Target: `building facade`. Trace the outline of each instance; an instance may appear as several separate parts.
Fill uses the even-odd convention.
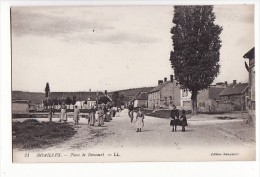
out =
[[[220,98],[219,94],[227,87],[227,83],[223,84],[222,83],[220,84],[212,85],[207,89],[199,93],[197,97],[197,107],[199,112],[215,112],[222,111],[220,105]]]
[[[170,108],[173,104],[178,107],[182,106],[181,105],[181,90],[178,83],[173,79],[173,75],[170,76],[170,81],[167,81],[167,78],[164,78],[164,80],[158,80],[158,86],[151,90],[148,94],[148,108],[153,109],[166,108]]]
[[[234,80],[233,83],[228,86],[219,94],[220,98],[220,102],[222,107],[228,109],[224,111],[245,111],[246,109],[246,99],[248,96],[248,83],[236,83],[236,80]]]
[[[192,110],[191,94],[192,93],[186,90],[182,90],[181,88],[180,93],[180,97],[181,95],[180,99],[181,103],[180,102],[181,109],[188,110]]]
[[[147,108],[148,106],[148,93],[146,92],[140,92],[136,97],[133,102],[134,102],[134,107],[142,107]]]
[[[248,92],[248,96],[246,101],[247,103],[246,107],[249,109],[255,110],[255,49],[254,47],[246,53],[242,58],[249,59],[248,65],[245,61],[245,64],[246,68],[249,73],[249,81]]]

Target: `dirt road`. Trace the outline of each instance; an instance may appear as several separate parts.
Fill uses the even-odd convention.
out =
[[[127,114],[127,109],[118,114],[111,122],[106,122],[104,127],[100,127],[96,126],[92,127],[88,126],[85,118],[80,118],[80,125],[74,126],[77,131],[76,136],[65,142],[43,150],[36,149],[31,152],[52,152],[56,151],[63,152],[85,152],[89,154],[99,154],[106,153],[113,156],[101,159],[97,159],[91,156],[87,159],[82,159],[82,161],[113,161],[111,162],[120,161],[194,161],[217,160],[255,160],[255,128],[249,125],[238,115],[233,115],[232,119],[225,119],[221,120],[216,117],[207,115],[200,115],[194,116],[188,119],[188,126],[185,132],[181,132],[181,127],[178,127],[179,131],[171,132],[172,128],[169,124],[170,120],[146,116],[143,131],[136,133],[135,122],[130,123],[130,119]],[[114,155],[119,155],[120,157],[115,158]]]

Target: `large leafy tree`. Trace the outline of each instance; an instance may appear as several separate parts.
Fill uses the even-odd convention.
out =
[[[197,112],[197,95],[200,90],[207,89],[214,80],[217,75],[218,75],[220,66],[219,63],[219,58],[220,54],[219,52],[221,45],[220,34],[223,28],[213,23],[216,17],[213,11],[213,6],[174,6],[174,14],[172,22],[174,23],[173,28],[171,29],[173,45],[173,50],[170,55],[170,60],[172,67],[174,70],[175,78],[179,83],[182,89],[190,91],[192,95],[191,97],[192,103],[193,113],[196,114]]]

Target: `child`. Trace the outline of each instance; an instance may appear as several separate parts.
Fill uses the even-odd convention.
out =
[[[186,114],[185,110],[182,110],[182,113],[180,117],[180,121],[182,126],[182,131],[185,132],[185,126],[187,126],[187,123]]]
[[[137,131],[135,132],[141,132],[141,130],[144,126],[144,114],[142,108],[139,108],[138,113],[137,111],[136,124]]]

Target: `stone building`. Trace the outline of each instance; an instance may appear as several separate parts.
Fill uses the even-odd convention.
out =
[[[192,110],[191,94],[192,93],[186,90],[182,90],[181,88],[180,93],[181,91],[180,95],[180,99],[181,103],[180,102],[181,109],[188,110]]]
[[[173,104],[180,107],[181,105],[181,90],[177,81],[173,79],[173,75],[170,76],[170,81],[167,81],[167,78],[164,78],[164,80],[158,80],[158,86],[157,86],[151,90],[148,94],[148,108],[152,109],[165,108],[171,108],[169,107]]]
[[[247,108],[250,109],[255,110],[255,49],[254,47],[244,55],[243,58],[248,59],[249,59],[249,66],[245,61],[245,64],[246,68],[249,73],[249,84],[248,91],[247,104]]]
[[[226,111],[242,111],[246,110],[246,98],[248,95],[248,83],[236,83],[236,80],[234,80],[233,83],[228,86],[219,94],[221,103],[223,108],[224,107],[229,108],[229,110],[223,110]]]
[[[136,97],[133,102],[134,102],[134,107],[148,107],[148,93],[146,92],[140,92]]]
[[[221,111],[219,105],[220,101],[220,97],[219,95],[227,86],[227,82],[223,83],[217,83],[216,85],[212,85],[207,89],[199,93],[197,97],[197,107],[199,112],[216,112]]]

